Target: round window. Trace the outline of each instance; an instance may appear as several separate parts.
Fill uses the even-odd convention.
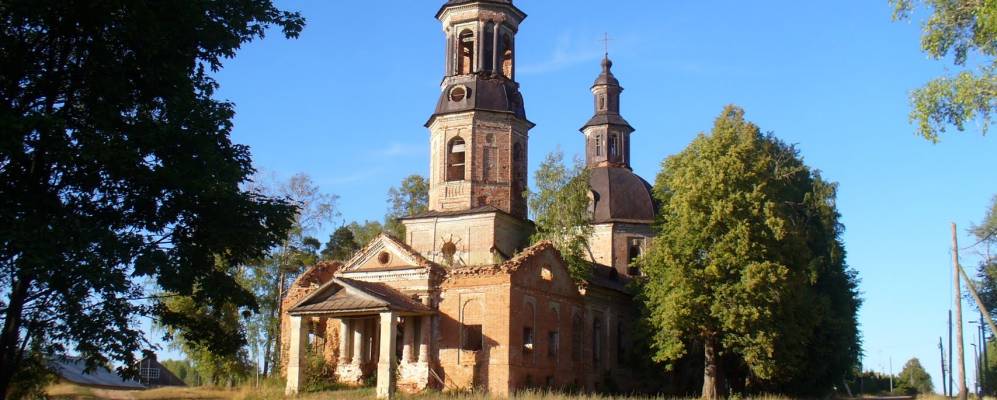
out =
[[[467,89],[463,86],[456,86],[450,90],[449,97],[451,101],[455,102],[459,102],[464,100],[467,96]]]
[[[382,251],[378,256],[378,261],[381,265],[385,265],[389,263],[391,259],[391,255],[387,252]]]

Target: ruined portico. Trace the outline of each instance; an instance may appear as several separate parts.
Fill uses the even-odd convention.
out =
[[[299,391],[306,373],[305,369],[311,325],[331,319],[338,320],[338,360],[335,372],[337,381],[348,384],[360,384],[372,374],[376,374],[378,398],[390,397],[397,384],[406,385],[415,392],[428,386],[431,331],[434,312],[430,307],[382,283],[359,281],[340,277],[333,279],[319,288],[288,311],[290,325],[286,393],[293,394]],[[401,380],[395,383],[396,368]]]

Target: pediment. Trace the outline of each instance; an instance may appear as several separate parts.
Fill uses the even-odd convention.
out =
[[[385,271],[428,268],[431,263],[409,247],[390,236],[381,234],[368,244],[350,260],[346,264],[340,271],[345,272]]]

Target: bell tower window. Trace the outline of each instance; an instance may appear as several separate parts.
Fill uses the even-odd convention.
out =
[[[608,156],[611,157],[616,157],[617,153],[617,135],[612,133],[609,137],[607,144],[608,146]]]
[[[511,40],[508,34],[504,34],[501,39],[502,47],[502,59],[501,63],[502,69],[502,73],[507,79],[512,79],[512,74],[513,52]]]
[[[475,39],[472,31],[465,29],[458,36],[458,74],[468,74],[472,73],[474,65],[475,47]]]
[[[598,156],[602,156],[602,143],[601,134],[596,134],[595,139],[595,155]]]
[[[446,181],[457,181],[464,180],[465,174],[465,141],[459,137],[454,137],[449,143],[447,147],[447,158]]]

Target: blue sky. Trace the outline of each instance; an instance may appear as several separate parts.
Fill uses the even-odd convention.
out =
[[[898,371],[907,358],[919,357],[941,390],[937,338],[945,333],[946,312],[951,304],[950,222],[959,223],[961,245],[973,243],[964,230],[981,219],[997,187],[994,177],[997,137],[982,137],[974,125],[969,132],[946,135],[938,146],[916,137],[907,121],[909,91],[938,75],[955,71],[950,62],[931,60],[919,50],[920,14],[911,22],[891,22],[887,0],[733,2],[542,0],[520,0],[515,3],[529,15],[518,34],[518,74],[529,118],[538,125],[530,132],[529,161],[533,169],[546,154],[560,146],[568,155],[582,152],[581,126],[592,113],[589,87],[599,71],[603,33],[608,31],[615,74],[624,86],[621,111],[634,128],[633,170],[652,182],[664,158],[683,149],[697,133],[708,129],[726,103],[742,105],[749,119],[799,148],[807,163],[840,184],[839,201],[849,262],[859,273],[864,304],[860,314],[867,369]],[[310,174],[324,191],[341,196],[338,206],[345,220],[382,219],[387,189],[409,174],[428,171],[428,132],[423,126],[437,100],[443,65],[443,35],[434,15],[442,1],[397,1],[373,2],[277,1],[281,8],[301,11],[309,21],[299,40],[285,40],[277,33],[247,46],[216,75],[222,87],[217,95],[238,105],[233,140],[251,146],[256,167],[286,177],[298,172]],[[964,265],[975,268],[977,259],[970,249],[963,252]],[[324,240],[333,225],[315,233]]]

